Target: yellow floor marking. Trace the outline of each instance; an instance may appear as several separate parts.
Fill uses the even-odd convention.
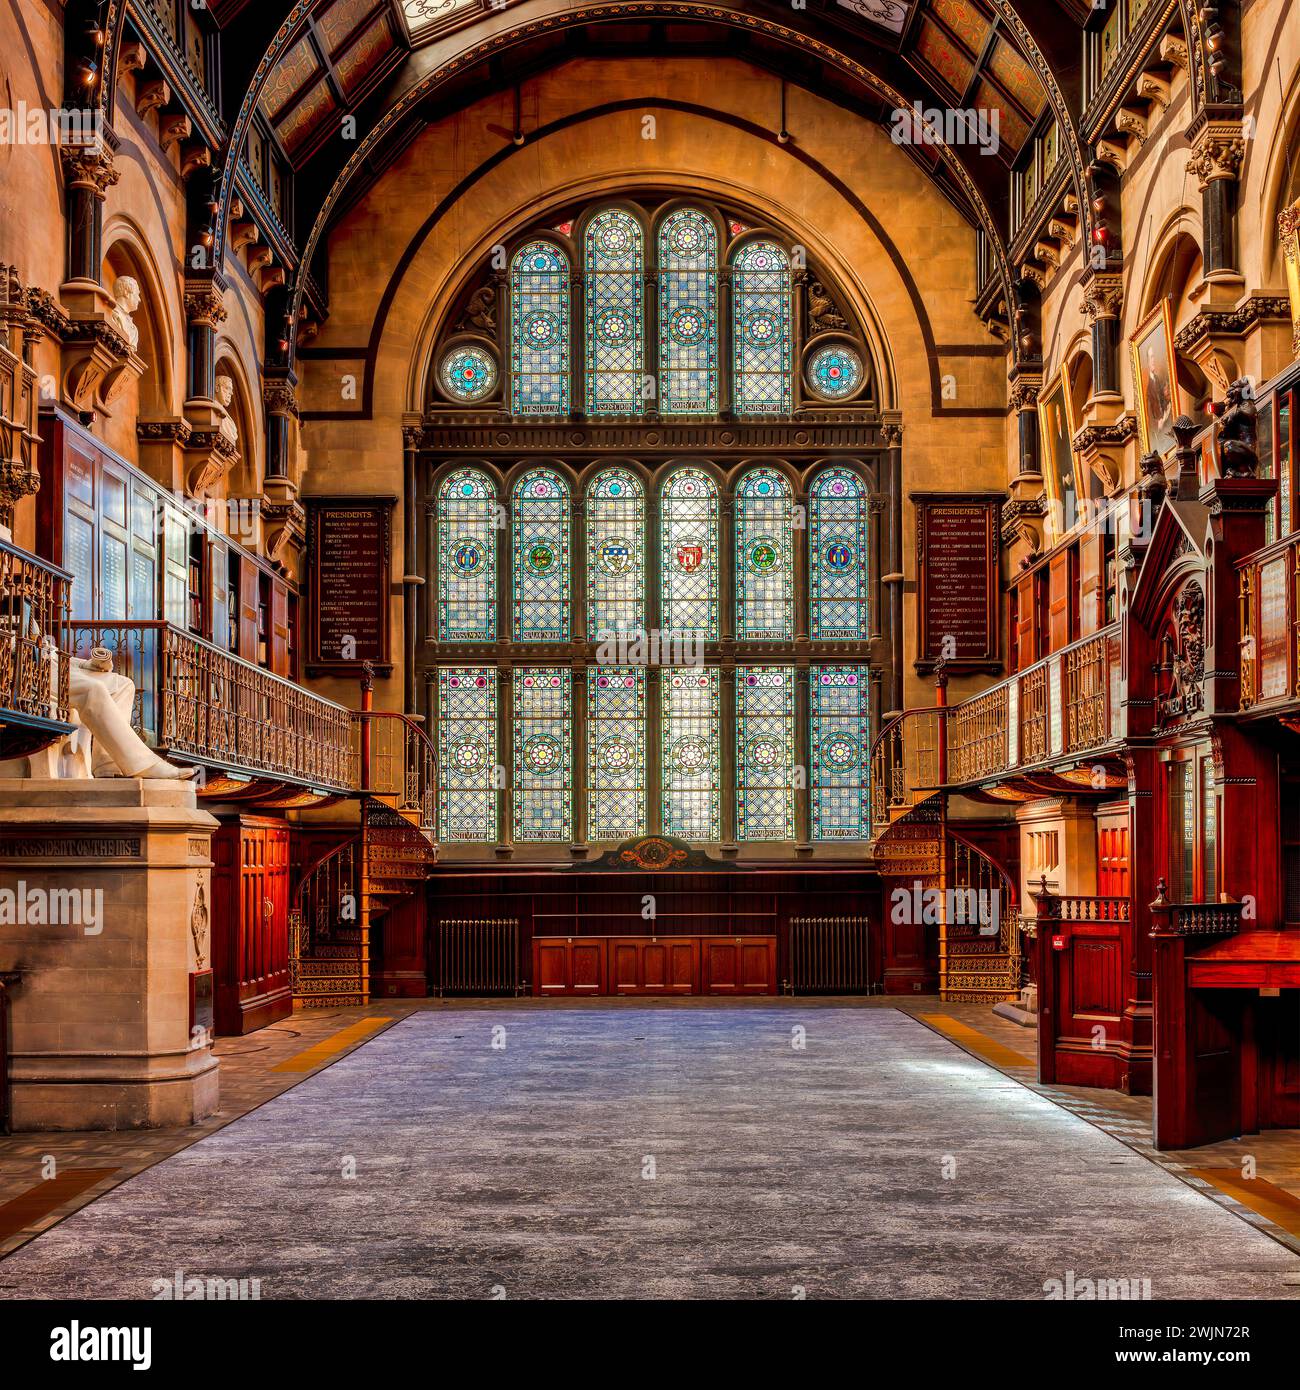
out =
[[[1217,1188],[1293,1235],[1300,1235],[1300,1199],[1290,1192],[1262,1178],[1247,1179],[1242,1176],[1239,1169],[1194,1168],[1187,1171]]]
[[[44,1181],[0,1206],[0,1240],[23,1231],[36,1223],[102,1180],[118,1172],[118,1168],[106,1168],[68,1169],[51,1179]]]
[[[316,1069],[345,1049],[360,1041],[368,1034],[395,1020],[387,1017],[376,1017],[360,1020],[269,1069],[274,1072],[306,1072]]]
[[[1035,1065],[1033,1059],[979,1032],[959,1020],[940,1014],[920,1014],[919,1018],[950,1037],[995,1066],[1030,1067]]]

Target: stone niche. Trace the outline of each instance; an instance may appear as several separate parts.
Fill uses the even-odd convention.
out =
[[[13,1130],[98,1130],[190,1125],[214,1111],[218,1103],[218,1061],[211,1053],[211,1034],[191,1031],[191,975],[209,964],[210,836],[218,822],[196,806],[193,786],[177,782],[117,778],[94,780],[0,779],[0,802],[7,810],[0,831],[0,972],[19,972],[11,987],[10,1070]]]

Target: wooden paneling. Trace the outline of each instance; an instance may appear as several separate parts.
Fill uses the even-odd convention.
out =
[[[763,995],[776,993],[777,944],[775,937],[724,937],[631,938],[567,937],[534,937],[532,945],[534,995],[574,996],[588,994],[647,995]]]
[[[776,993],[776,944],[773,938],[738,938],[706,939],[701,943],[701,993],[715,995],[751,995]]]
[[[290,830],[282,821],[243,816],[223,823],[212,837],[212,967],[214,971],[216,1033],[223,1035],[241,1035],[286,1017],[292,1012],[288,935]]]
[[[699,938],[621,938],[608,941],[609,993],[623,995],[691,995],[699,991]]]

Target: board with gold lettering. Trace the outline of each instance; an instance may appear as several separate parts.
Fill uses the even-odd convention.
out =
[[[922,673],[932,672],[941,660],[948,671],[998,673],[1001,666],[998,611],[1000,496],[996,494],[955,494],[913,493],[917,516],[918,634],[916,669]]]
[[[391,671],[390,627],[392,514],[396,498],[375,496],[304,498],[307,511],[307,562],[311,605],[308,628],[308,673],[358,674],[366,661],[381,675]]]

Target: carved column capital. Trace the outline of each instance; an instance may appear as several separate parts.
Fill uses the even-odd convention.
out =
[[[1093,324],[1099,319],[1115,319],[1119,317],[1123,302],[1123,283],[1121,274],[1095,271],[1089,274],[1082,284],[1084,295],[1080,312]]]
[[[184,306],[187,322],[193,325],[214,328],[227,318],[227,311],[224,305],[222,292],[213,281],[186,281],[184,293]]]
[[[1244,156],[1245,146],[1239,121],[1229,122],[1210,121],[1205,123],[1195,137],[1187,165],[1188,172],[1196,176],[1200,189],[1204,190],[1210,183],[1219,180],[1237,180]]]
[[[1013,412],[1036,408],[1039,393],[1043,383],[1042,375],[1038,373],[1020,373],[1013,380],[1009,390],[1008,404]]]
[[[280,378],[263,380],[262,391],[263,405],[269,413],[289,416],[299,419],[299,410],[294,387],[290,382]]]
[[[71,188],[85,188],[93,191],[101,199],[108,188],[119,181],[120,175],[116,169],[112,153],[105,143],[97,140],[94,144],[60,146],[60,153],[66,177]]]

